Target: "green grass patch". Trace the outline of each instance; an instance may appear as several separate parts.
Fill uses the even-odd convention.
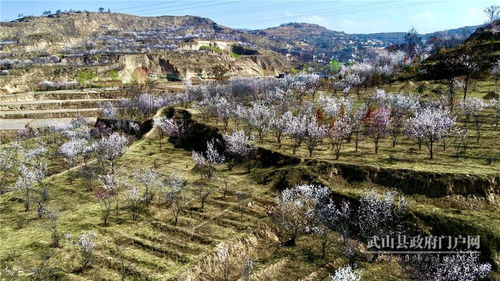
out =
[[[200,46],[199,50],[211,50],[215,51],[219,53],[223,53],[226,52],[226,51],[218,47],[213,46],[209,46],[203,45],[205,46]]]
[[[234,53],[236,52],[231,52],[231,56],[236,59],[240,58],[242,55],[240,54]]]

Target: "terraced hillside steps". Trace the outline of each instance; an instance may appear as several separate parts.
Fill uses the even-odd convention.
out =
[[[37,110],[20,110],[4,111],[0,111],[0,118],[5,119],[33,118],[37,119],[38,118],[60,118],[73,117],[77,115],[81,115],[87,117],[95,116],[100,109],[98,108],[69,109],[59,109]]]
[[[55,100],[46,100],[26,101],[4,102],[0,102],[0,111],[19,110],[44,110],[58,108],[74,109],[83,108],[94,108],[99,107],[99,105],[105,102],[118,102],[118,99],[71,99],[59,100],[53,99]]]
[[[486,201],[500,193],[499,186],[500,175],[485,176],[481,175],[469,175],[445,173],[437,173],[400,169],[392,169],[319,160],[307,160],[259,147],[253,162],[255,172],[254,177],[259,184],[270,186],[279,190],[291,187],[297,184],[314,183],[329,186],[334,195],[354,202],[358,202],[360,195],[369,191],[363,187],[366,183],[387,188],[395,188],[406,194],[411,198],[415,195],[415,203],[410,210],[416,217],[425,233],[430,233],[434,235],[480,235],[484,249],[482,253],[483,257],[493,263],[496,267],[500,267],[500,260],[498,254],[500,247],[500,225],[494,222],[500,222],[500,217],[492,203],[487,203],[494,209],[487,211],[477,211],[473,208],[463,210],[440,206],[442,200],[451,196],[465,196],[474,195]],[[192,128],[199,131],[191,131],[191,136],[186,137],[187,143],[175,143],[180,147],[185,147],[191,149],[194,145],[221,138],[221,134],[218,129],[193,119],[190,112],[181,108],[167,110],[168,117],[182,118],[186,122],[190,123]],[[349,187],[344,188],[338,185],[343,181],[349,183]],[[355,190],[350,186],[361,186]],[[196,144],[189,142],[196,139]]]
[[[67,90],[51,91],[33,92],[29,92],[14,94],[4,95],[0,95],[0,103],[13,102],[31,101],[54,100],[94,99],[113,99],[119,96],[123,96],[127,93],[121,93],[121,91],[113,90],[98,90],[88,89],[86,90]]]
[[[34,119],[30,118],[16,119],[4,119],[0,120],[0,131],[4,131],[4,134],[7,130],[14,134],[18,130],[28,125],[34,128],[46,127],[50,125],[59,124],[70,124],[73,119],[74,118],[68,117],[64,118],[40,118]],[[96,122],[97,118],[93,117],[86,117],[87,122],[92,123]]]
[[[321,173],[337,174],[351,182],[371,182],[392,188],[396,188],[407,194],[419,194],[431,197],[441,197],[453,195],[477,195],[486,197],[490,194],[500,194],[500,174],[484,175],[452,173],[432,172],[404,169],[384,168],[380,167],[323,160],[309,160],[294,156],[288,155],[261,147],[258,147],[255,159],[257,165],[262,168],[271,167],[280,167],[304,163],[310,167],[318,167]],[[181,145],[191,149],[212,139],[222,139],[220,131],[216,128],[193,119],[191,113],[187,110],[179,108],[174,110],[176,118],[181,117],[192,124],[191,136],[187,136]],[[282,189],[278,182],[277,188]],[[171,111],[170,116],[175,115]]]
[[[0,130],[7,136],[13,135],[8,131],[14,131],[23,128],[27,125],[34,127],[45,127],[55,123],[59,123],[68,124],[71,119],[78,115],[85,117],[90,121],[94,122],[99,114],[99,109],[102,104],[106,102],[110,102],[117,104],[120,98],[128,96],[127,91],[122,91],[118,89],[104,89],[67,90],[32,92],[21,93],[8,95],[0,95],[0,126]]]

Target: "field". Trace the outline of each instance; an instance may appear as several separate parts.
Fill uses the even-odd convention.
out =
[[[446,143],[440,142],[435,144],[435,159],[429,161],[429,154],[427,148],[423,145],[420,150],[414,141],[402,135],[398,137],[396,146],[392,148],[392,141],[389,135],[381,139],[378,154],[374,152],[373,139],[365,135],[361,135],[358,151],[355,151],[354,141],[345,144],[341,152],[338,162],[350,163],[400,169],[407,169],[419,171],[432,171],[442,173],[453,173],[483,175],[488,176],[495,175],[500,172],[500,144],[497,140],[500,136],[500,129],[495,123],[495,111],[491,108],[487,108],[482,114],[482,121],[480,142],[476,142],[476,131],[469,121],[468,148],[467,153],[456,156],[455,142],[449,138]],[[325,139],[314,152],[313,157],[309,157],[309,153],[305,145],[300,146],[296,153],[296,156],[307,159],[335,160],[335,156],[327,139]],[[270,132],[266,134],[264,142],[258,145],[273,150],[278,150],[283,153],[292,155],[291,139],[284,138],[281,149],[279,149],[274,135]],[[493,80],[478,81],[474,88],[468,92],[468,97],[482,98],[498,86]],[[418,85],[410,86],[406,83],[395,83],[381,88],[391,93],[415,91]],[[437,88],[446,89],[446,85],[435,82],[419,82],[425,84],[427,89],[420,95],[425,96],[436,96],[431,90]],[[215,119],[211,119],[209,124],[223,130],[225,125]],[[363,91],[361,95],[366,98],[375,90],[371,88]],[[455,109],[458,116],[458,122],[464,123],[465,117]],[[455,98],[457,102],[461,100],[463,94],[458,90]],[[199,120],[205,122],[197,110],[192,110],[193,114],[198,115]],[[235,123],[230,121],[228,131],[235,129]],[[350,93],[351,97],[356,101],[355,93]],[[326,95],[334,94],[327,91]]]
[[[99,7],[98,12],[86,11],[77,3],[67,12],[51,4],[30,9],[42,15],[27,15],[23,5],[10,4],[11,22],[0,20],[0,281],[448,281],[500,281],[500,6],[474,3],[423,3],[371,1],[288,1],[286,18],[327,22],[332,10],[341,17],[369,11],[385,18],[392,9],[399,10],[383,23],[365,27],[345,17],[342,31],[333,31],[318,24],[289,22],[275,27],[261,26],[275,12],[283,17],[283,5],[269,1],[230,1],[226,3],[185,3],[172,8],[160,2],[131,7],[121,4]],[[463,12],[469,24],[481,24],[423,34],[417,32],[459,23]],[[215,22],[203,15],[223,10]],[[156,15],[177,11],[190,16]],[[399,30],[410,24],[409,32],[386,32]],[[241,20],[240,28],[225,26]],[[317,10],[314,16],[304,15],[312,8]]]
[[[438,142],[434,159],[430,161],[425,145],[420,150],[413,140],[400,135],[396,147],[392,147],[390,137],[381,139],[379,152],[375,154],[370,136],[363,135],[357,152],[352,141],[343,146],[339,160],[335,160],[327,138],[318,146],[311,157],[304,144],[293,155],[290,138],[286,137],[280,150],[271,132],[267,133],[263,142],[253,141],[265,153],[276,153],[268,164],[258,157],[231,169],[227,164],[217,165],[215,176],[210,180],[200,177],[189,149],[164,138],[160,140],[158,128],[154,128],[140,139],[134,141],[118,160],[116,173],[122,177],[150,168],[166,178],[176,175],[186,180],[186,203],[176,223],[173,211],[158,193],[150,205],[142,209],[137,219],[132,218],[124,190],[118,194],[119,204],[112,207],[108,225],[102,224],[102,206],[96,196],[100,184],[95,176],[91,181],[91,188],[80,174],[81,166],[70,169],[57,152],[61,144],[58,134],[41,136],[27,141],[28,146],[35,147],[39,141],[46,143],[51,155],[48,168],[49,176],[44,181],[49,187],[48,210],[61,214],[55,224],[48,218],[39,218],[35,212],[23,210],[23,193],[13,191],[0,195],[0,268],[17,272],[16,280],[31,280],[38,276],[44,280],[165,280],[324,280],[337,269],[353,263],[363,280],[408,280],[411,271],[394,256],[375,256],[366,252],[366,241],[355,233],[349,248],[340,232],[332,232],[326,255],[322,256],[321,239],[317,234],[300,235],[295,246],[284,246],[272,215],[276,197],[284,189],[300,184],[320,184],[328,187],[334,197],[349,201],[355,207],[362,197],[375,189],[379,192],[394,191],[407,198],[409,214],[408,224],[420,233],[438,235],[477,235],[481,237],[482,259],[497,267],[500,223],[497,180],[499,172],[500,145],[497,140],[500,136],[493,109],[489,108],[482,113],[483,129],[478,144],[471,124],[467,152],[457,159],[453,141],[449,139],[446,150]],[[116,102],[124,94],[98,89],[25,93],[1,96],[0,113],[5,136],[11,136],[26,124],[37,127],[53,121],[70,123],[74,116],[87,112],[92,123],[98,115],[103,102]],[[466,179],[466,185],[482,185],[474,180],[488,183],[489,194],[469,193],[452,184],[446,194],[435,194],[424,188],[412,187],[413,193],[404,188],[415,172],[440,176],[448,180]],[[344,175],[339,165],[352,165],[358,169],[354,174],[386,169],[397,176],[403,170],[410,177],[395,184],[385,184],[379,179],[352,180],[352,176]],[[195,124],[217,129],[216,135],[224,134],[224,124],[213,115],[208,121],[203,117],[197,104],[183,104],[175,108],[177,112],[189,111]],[[95,247],[90,268],[82,267],[82,255],[74,239],[89,231],[96,231]],[[447,86],[436,82],[419,82],[415,85],[396,83],[382,87],[388,92],[415,91],[419,84],[427,85],[420,95],[436,98],[435,89]],[[468,96],[481,98],[497,87],[496,83],[491,79],[477,83]],[[184,90],[180,83],[156,84],[157,89]],[[194,131],[198,146],[203,146],[211,137]],[[54,226],[61,237],[60,246],[52,245]],[[236,123],[232,118],[226,131],[236,130]],[[361,90],[363,98],[370,95],[374,88]],[[157,111],[156,118],[171,110],[164,108]],[[280,164],[279,158],[293,159],[289,164]],[[354,257],[348,255],[350,247],[357,249]],[[202,208],[201,197],[208,193],[208,198]],[[351,93],[357,108],[362,103]],[[8,178],[8,186],[14,182],[14,178]],[[459,122],[465,122],[463,116],[459,114]],[[457,92],[456,101],[461,99],[461,93]],[[499,278],[496,270],[491,278]],[[99,167],[93,160],[89,165]],[[247,129],[239,123],[239,129]]]
[[[113,209],[110,226],[103,226],[100,219],[100,207],[94,196],[79,178],[70,185],[67,170],[54,174],[47,179],[51,187],[52,197],[58,199],[49,203],[50,208],[57,208],[61,214],[58,224],[60,233],[78,234],[90,230],[97,230],[97,250],[94,268],[84,272],[79,272],[78,257],[67,242],[63,242],[60,248],[50,248],[49,222],[45,219],[38,219],[33,212],[24,212],[18,198],[12,193],[1,196],[2,216],[0,259],[10,257],[19,262],[14,266],[25,269],[38,267],[44,254],[50,253],[51,257],[47,262],[49,268],[58,268],[65,277],[74,280],[116,280],[124,272],[133,280],[218,280],[220,272],[213,265],[207,272],[207,266],[217,262],[217,245],[221,243],[230,247],[235,270],[230,280],[236,280],[245,257],[254,261],[250,280],[281,280],[285,278],[311,280],[321,280],[334,269],[347,263],[340,250],[341,243],[337,241],[325,258],[321,258],[319,246],[314,237],[305,236],[299,240],[297,247],[287,248],[280,247],[278,239],[269,228],[270,221],[266,212],[273,202],[276,192],[271,185],[261,185],[256,182],[254,175],[266,170],[247,173],[245,167],[236,168],[231,171],[221,166],[218,176],[227,180],[229,191],[225,198],[221,189],[216,188],[210,196],[205,207],[200,211],[195,189],[188,204],[190,208],[181,214],[177,225],[173,225],[172,216],[168,209],[155,203],[136,221],[132,220],[124,205],[116,213]],[[127,152],[119,161],[123,173],[153,165],[163,174],[179,173],[190,183],[199,182],[199,176],[192,171],[194,164],[191,158],[191,153],[164,143],[160,153],[157,135],[153,133],[130,146]],[[393,278],[388,280],[403,280],[399,266],[392,262],[363,263],[364,276],[373,280],[383,278],[389,273]],[[214,181],[213,186],[221,186],[220,182]]]
[[[218,166],[215,178],[208,182],[197,173],[190,151],[173,145],[164,139],[160,141],[157,128],[132,144],[118,161],[118,174],[128,175],[139,169],[151,168],[166,177],[176,174],[187,181],[187,203],[176,224],[172,211],[158,197],[134,220],[131,216],[123,194],[119,194],[120,205],[112,210],[109,225],[103,225],[101,218],[102,209],[94,193],[82,177],[76,177],[79,168],[69,170],[60,157],[51,158],[49,168],[50,176],[45,180],[50,189],[49,209],[60,213],[56,228],[60,234],[77,236],[91,230],[97,231],[95,251],[92,266],[84,270],[80,265],[81,257],[69,238],[63,238],[59,247],[51,247],[51,222],[48,218],[39,219],[35,212],[24,212],[21,193],[9,192],[0,196],[0,241],[0,260],[4,268],[16,269],[19,279],[28,279],[36,272],[64,280],[165,280],[224,280],[224,269],[230,269],[229,280],[323,280],[330,274],[350,261],[339,233],[332,233],[333,239],[325,257],[321,255],[320,239],[315,235],[302,235],[293,247],[282,246],[270,214],[280,188],[313,182],[327,186],[334,195],[356,202],[373,189],[380,191],[396,190],[401,193],[401,185],[386,186],[368,181],[353,181],[332,173],[333,165],[340,163],[386,168],[454,175],[461,174],[488,178],[498,176],[499,130],[493,124],[493,112],[489,109],[485,113],[483,132],[480,142],[476,144],[474,134],[470,135],[468,152],[457,159],[451,142],[446,150],[438,149],[433,160],[428,160],[427,149],[418,150],[412,140],[401,137],[396,147],[392,149],[389,137],[382,139],[378,154],[374,154],[371,140],[364,135],[357,153],[352,143],[346,144],[338,161],[335,161],[327,142],[322,143],[310,158],[304,145],[293,156],[289,140],[285,139],[282,148],[278,149],[272,134],[266,136],[263,144],[254,143],[264,149],[281,153],[285,157],[299,157],[298,163],[282,166],[257,165],[248,172],[245,164],[229,170],[226,164]],[[406,194],[414,227],[426,233],[446,235],[481,235],[484,258],[498,265],[499,207],[495,193],[488,197],[451,194],[445,197],[431,197],[421,194]],[[364,280],[407,280],[408,270],[393,257],[387,256],[387,260],[373,261],[373,255],[364,253],[365,241],[355,240],[359,252],[355,259],[357,270]],[[223,133],[223,125],[213,118],[206,122],[195,107],[186,109],[192,113],[195,122],[217,128]],[[493,81],[479,82],[470,95],[474,97],[483,97],[493,85]],[[205,206],[201,208],[199,185],[205,183],[211,190]],[[66,94],[57,93],[38,93],[42,104],[57,104],[48,99]],[[10,112],[18,105],[20,96],[1,105]],[[70,101],[81,103],[92,102],[93,95],[81,100],[72,94]],[[394,84],[386,87],[388,91],[399,91],[406,85]],[[220,249],[227,249],[229,253],[225,264]],[[235,129],[235,123],[230,121],[228,131]],[[54,154],[59,144],[55,143],[50,147]],[[94,179],[92,185],[94,189],[100,184]],[[432,83],[428,88],[440,86]],[[210,139],[199,139],[204,143]]]

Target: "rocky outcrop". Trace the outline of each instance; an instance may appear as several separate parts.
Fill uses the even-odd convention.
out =
[[[71,62],[82,65],[78,67],[62,66],[43,67],[43,66],[12,70],[8,76],[0,80],[0,88],[7,94],[17,92],[28,91],[35,88],[39,82],[45,79],[52,81],[71,81],[76,79],[81,71],[90,71],[96,73],[98,78],[104,78],[111,69],[117,70],[122,81],[126,83],[130,82],[134,79],[139,82],[143,82],[160,77],[164,78],[170,75],[181,78],[196,79],[212,79],[212,68],[217,65],[223,65],[228,71],[227,76],[251,77],[256,76],[275,76],[285,70],[288,64],[283,59],[265,51],[261,55],[245,56],[235,59],[228,53],[189,51],[168,51],[148,54],[116,54],[104,56],[84,56],[71,58]],[[85,60],[89,62],[88,66],[84,65]],[[102,61],[107,61],[107,64],[101,64]],[[141,69],[148,69],[142,72]]]
[[[209,19],[191,16],[142,17],[117,13],[103,13],[80,12],[59,14],[46,17],[28,17],[12,22],[0,22],[0,39],[10,43],[2,46],[2,50],[10,59],[23,58],[22,61],[16,60],[0,67],[9,72],[0,78],[0,93],[11,93],[33,90],[41,80],[58,81],[71,81],[76,79],[82,71],[96,72],[96,79],[108,79],[110,70],[117,70],[121,80],[126,83],[132,81],[145,82],[150,79],[163,78],[177,80],[181,78],[209,79],[214,78],[213,69],[220,66],[227,70],[227,76],[274,76],[289,69],[287,59],[279,53],[254,46],[248,47],[240,42],[239,31],[218,25]],[[227,40],[213,39],[226,35]],[[203,35],[199,35],[200,30],[204,30]]]
[[[147,120],[143,122],[132,121],[132,120],[115,119],[97,118],[94,128],[98,130],[102,130],[109,129],[115,132],[122,132],[126,134],[131,135],[139,139],[145,134],[151,130],[153,126],[153,120]]]

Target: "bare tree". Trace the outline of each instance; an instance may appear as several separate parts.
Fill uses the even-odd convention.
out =
[[[488,19],[488,23],[491,23],[498,19],[500,14],[500,6],[496,5],[493,5],[489,6],[484,9],[484,13],[487,15]]]
[[[60,213],[56,211],[46,211],[46,216],[49,220],[50,224],[51,238],[51,247],[57,248],[59,246],[61,238],[62,238],[60,232],[59,232],[57,223],[60,215]]]
[[[194,191],[200,202],[200,209],[203,209],[205,205],[206,201],[210,195],[212,193],[213,189],[210,185],[207,184],[202,182],[199,182],[195,184],[195,188]]]
[[[233,253],[233,249],[228,245],[222,244],[222,243],[217,246],[217,253],[216,251],[218,261],[216,264],[221,276],[220,280],[227,281],[231,280],[230,278],[232,273],[236,266],[235,262],[232,258]]]
[[[177,225],[179,216],[187,207],[189,199],[184,191],[180,191],[174,195],[176,196],[172,198],[171,202],[170,209],[174,218],[174,225]]]

